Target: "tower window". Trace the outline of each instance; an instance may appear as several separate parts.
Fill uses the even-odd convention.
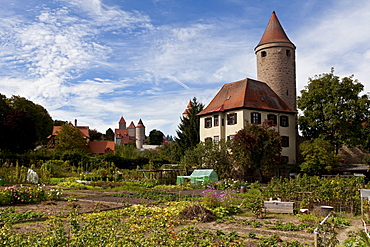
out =
[[[291,51],[290,50],[286,50],[286,56],[290,57],[291,55]]]
[[[261,53],[261,57],[266,57],[267,55],[266,51],[262,51]]]

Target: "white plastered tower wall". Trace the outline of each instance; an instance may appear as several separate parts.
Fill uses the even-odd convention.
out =
[[[143,147],[145,139],[145,126],[143,124],[141,119],[140,119],[136,127],[136,147],[137,149],[141,149]]]

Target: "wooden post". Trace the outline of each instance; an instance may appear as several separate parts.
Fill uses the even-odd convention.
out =
[[[318,247],[318,232],[316,231],[314,231],[314,247]]]

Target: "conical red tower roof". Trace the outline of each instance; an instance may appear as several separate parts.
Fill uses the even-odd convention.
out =
[[[140,119],[136,127],[145,127],[143,124],[142,120]]]
[[[189,114],[193,106],[191,101],[190,100],[187,106],[187,107],[183,113],[184,114]]]
[[[128,128],[135,128],[135,125],[134,124],[132,120]]]
[[[257,47],[263,44],[276,42],[291,43],[292,43],[289,39],[281,25],[276,15],[275,11],[273,11],[264,33]]]
[[[126,123],[125,119],[122,117],[121,118],[119,122],[120,123]]]

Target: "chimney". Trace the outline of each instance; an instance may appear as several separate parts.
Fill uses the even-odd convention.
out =
[[[77,127],[77,119],[75,119],[75,127]]]

